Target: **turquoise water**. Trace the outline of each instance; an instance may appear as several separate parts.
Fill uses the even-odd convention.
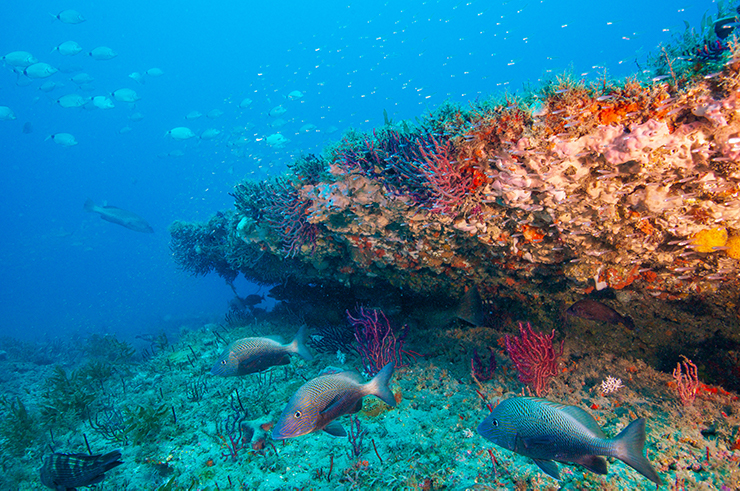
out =
[[[410,320],[407,343],[420,359],[397,371],[391,385],[399,405],[391,410],[370,395],[358,420],[342,419],[367,431],[362,446],[319,433],[283,442],[270,440],[270,430],[292,393],[327,366],[363,370],[351,348],[320,352],[313,362],[293,359],[288,366],[241,378],[214,378],[208,374],[227,343],[246,336],[292,336],[300,324],[318,318],[326,305],[294,302],[297,292],[263,298],[271,286],[237,278],[231,285],[215,274],[192,278],[173,259],[167,227],[175,220],[206,221],[218,210],[234,209],[234,185],[246,178],[258,180],[279,175],[301,155],[320,153],[350,130],[365,131],[428,115],[448,102],[460,104],[523,93],[563,73],[585,83],[619,79],[648,70],[647,56],[684,32],[684,20],[698,26],[705,11],[716,12],[715,2],[633,2],[596,6],[591,2],[439,2],[369,4],[273,2],[264,4],[108,3],[2,5],[0,15],[5,21],[0,50],[7,57],[0,73],[0,106],[8,106],[1,127],[5,241],[0,242],[4,277],[0,307],[4,396],[1,428],[5,475],[0,488],[40,489],[38,468],[51,452],[102,454],[120,447],[125,465],[112,469],[100,489],[552,489],[559,486],[524,458],[493,446],[474,432],[488,412],[483,400],[526,393],[505,360],[499,331],[460,325],[440,307]],[[691,409],[677,404],[671,377],[630,356],[603,356],[588,329],[577,324],[565,355],[567,360],[548,397],[588,409],[612,437],[638,416],[648,418],[648,456],[661,474],[689,488],[734,489],[737,483],[732,424],[717,416],[737,410],[734,394],[707,391]],[[652,489],[652,484],[616,460],[607,479],[562,465],[563,489]],[[496,345],[500,368],[482,387],[470,384],[469,352]],[[596,389],[608,374],[630,382],[618,395],[607,397]],[[23,50],[49,67],[15,61],[10,53]],[[382,304],[379,291],[342,302]],[[125,211],[84,211],[86,199]],[[321,314],[338,324],[346,323],[343,308]],[[702,420],[704,427],[671,426],[679,418]],[[74,8],[85,21],[73,24],[65,8]],[[152,227],[152,234],[132,224],[140,219]],[[248,438],[233,429],[235,424],[249,428]],[[728,441],[711,440],[710,426]],[[254,294],[257,310],[243,304]],[[512,312],[497,327],[519,318]],[[694,471],[689,480],[675,469]]]

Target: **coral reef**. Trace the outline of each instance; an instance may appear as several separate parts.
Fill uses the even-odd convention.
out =
[[[739,342],[736,313],[740,248],[740,55],[728,47],[710,57],[678,58],[713,36],[703,30],[701,35],[688,34],[655,56],[653,77],[584,83],[563,75],[518,98],[474,102],[468,109],[449,103],[414,123],[389,124],[369,134],[349,132],[320,156],[301,157],[286,175],[260,182],[244,181],[233,190],[237,209],[217,214],[206,224],[174,223],[171,230],[173,255],[180,267],[197,275],[215,271],[230,281],[239,273],[260,284],[281,284],[294,300],[315,287],[393,292],[399,297],[445,295],[450,301],[461,298],[467,286],[475,285],[489,308],[511,312],[511,303],[540,326],[554,321],[566,305],[589,293],[610,292],[625,315],[643,320],[636,331],[656,364],[662,363],[660,350],[714,333]],[[658,319],[679,317],[697,302],[713,304],[713,320],[696,326],[697,335],[683,331],[671,340],[655,335],[649,324]]]

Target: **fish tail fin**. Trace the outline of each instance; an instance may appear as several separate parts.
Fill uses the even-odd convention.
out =
[[[389,386],[389,383],[394,371],[394,363],[390,362],[383,367],[368,383],[368,393],[375,395],[389,405],[394,407],[396,404],[396,399]]]
[[[95,204],[92,199],[90,199],[88,198],[84,204],[84,210],[90,212],[94,212],[95,210]]]
[[[52,21],[51,20],[52,24],[54,21],[58,19],[58,16],[50,12],[49,13],[50,17],[51,15]]]
[[[614,439],[616,446],[615,456],[626,464],[634,469],[653,482],[660,485],[662,481],[657,473],[649,461],[644,454],[644,446],[646,438],[646,421],[643,417],[633,421],[622,431]]]
[[[306,325],[302,325],[299,329],[297,333],[292,341],[288,347],[290,351],[297,354],[302,358],[307,361],[312,361],[313,357],[308,350],[306,344],[307,338],[307,334]]]

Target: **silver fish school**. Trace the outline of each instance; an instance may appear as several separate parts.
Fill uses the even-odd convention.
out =
[[[591,415],[579,407],[565,405],[533,397],[513,397],[500,402],[478,427],[478,433],[496,445],[533,459],[536,465],[549,476],[559,480],[559,471],[556,462],[579,464],[597,474],[607,474],[607,462],[600,456],[615,457],[631,467],[656,484],[662,484],[661,479],[644,454],[645,432],[646,423],[644,417],[634,420],[614,438],[608,438]]]
[[[289,364],[289,355],[296,354],[308,362],[313,359],[305,344],[306,340],[306,325],[300,328],[292,342],[288,344],[284,344],[274,339],[267,337],[251,337],[239,339],[229,345],[211,369],[212,375],[225,376],[239,376],[261,371],[273,366]]]
[[[291,397],[273,429],[272,438],[278,440],[296,437],[322,430],[334,436],[346,436],[347,434],[342,425],[334,420],[341,415],[358,412],[362,407],[362,399],[367,395],[375,395],[392,407],[396,405],[395,398],[388,385],[393,373],[394,366],[392,362],[385,365],[369,382],[363,384],[363,379],[357,372],[349,371],[319,376],[307,382]]]

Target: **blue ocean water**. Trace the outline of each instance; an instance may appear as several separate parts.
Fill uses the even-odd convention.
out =
[[[0,5],[0,55],[23,49],[61,71],[46,79],[31,80],[6,66],[0,71],[0,105],[10,107],[17,119],[0,122],[2,212],[0,334],[29,339],[52,338],[78,333],[115,332],[128,339],[141,332],[154,332],[189,319],[221,318],[233,293],[216,275],[196,279],[178,271],[169,254],[167,226],[174,220],[205,220],[216,210],[232,207],[231,187],[240,179],[278,174],[300,153],[319,152],[350,127],[366,131],[383,124],[384,111],[395,120],[415,118],[449,100],[459,102],[520,91],[523,86],[570,70],[577,78],[623,77],[639,71],[648,53],[684,30],[684,19],[697,26],[705,11],[717,11],[710,1],[603,2],[581,1],[533,1],[253,2],[4,2]],[[155,234],[137,233],[82,211],[87,198],[137,212],[153,226]],[[56,101],[62,95],[105,96],[120,88],[134,89],[141,99],[133,103],[116,101],[113,109],[62,108]],[[173,141],[164,134],[183,125],[198,133],[210,128],[222,131],[215,139]],[[74,8],[87,19],[82,24],[64,24],[48,14]],[[75,56],[63,56],[51,48],[72,39],[84,49]],[[109,46],[118,56],[99,62],[86,54],[97,46]],[[46,138],[56,133],[71,133],[79,144],[66,148]],[[144,75],[142,85],[128,75],[157,67],[164,73],[158,77]],[[83,71],[95,79],[83,89],[68,79]],[[268,144],[266,138],[278,132],[289,141],[279,149]],[[280,128],[268,111],[281,104],[286,110]],[[241,295],[258,292],[258,286],[237,282]],[[38,88],[51,81],[64,85],[47,93]],[[204,114],[196,120],[184,119],[193,110]],[[217,108],[223,115],[212,119],[205,115]],[[287,98],[292,91],[301,91],[302,98]],[[245,97],[254,101],[245,108],[239,106]],[[137,112],[144,116],[140,122],[129,118]]]

